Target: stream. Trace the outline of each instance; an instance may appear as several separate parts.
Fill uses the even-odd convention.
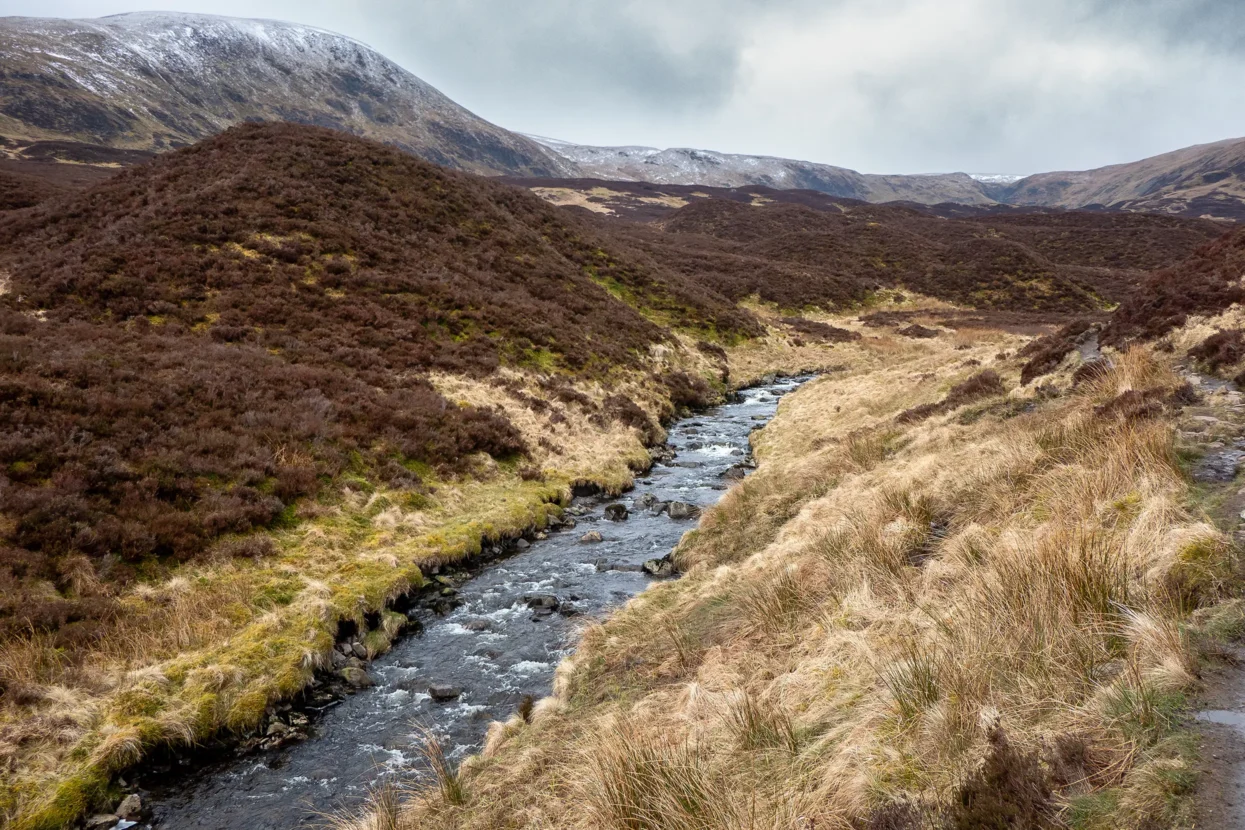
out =
[[[459,606],[445,615],[421,613],[422,632],[402,639],[368,667],[376,685],[345,698],[319,718],[306,741],[231,759],[191,773],[144,794],[153,816],[147,827],[223,830],[321,826],[333,812],[359,808],[371,788],[385,776],[414,777],[423,771],[421,728],[436,735],[453,763],[481,749],[489,722],[509,719],[526,695],[538,699],[550,693],[555,666],[573,650],[579,629],[588,621],[601,618],[654,580],[639,569],[646,560],[663,558],[696,520],[671,518],[660,503],[680,502],[706,508],[716,502],[729,485],[728,475],[749,457],[749,434],[773,417],[780,398],[808,378],[791,378],[743,391],[736,400],[671,425],[668,440],[675,457],[657,464],[623,498],[576,497],[568,511],[578,526],[534,537],[527,548],[486,566],[456,588]],[[428,693],[433,684],[462,692],[451,700],[434,700]],[[622,522],[605,518],[605,507],[623,503],[630,513]],[[540,597],[556,597],[557,610],[540,609]],[[594,544],[580,539],[594,529],[604,538]]]

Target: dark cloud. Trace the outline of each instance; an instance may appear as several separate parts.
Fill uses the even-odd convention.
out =
[[[8,0],[5,8],[31,15],[93,16],[148,7],[289,19],[336,30],[365,41],[483,116],[510,128],[590,143],[640,143],[792,156],[880,172],[946,171],[1009,172],[1080,168],[1137,158],[1185,145],[1245,134],[1245,4],[1234,0],[639,0],[352,0],[159,0],[149,5],[108,0]]]

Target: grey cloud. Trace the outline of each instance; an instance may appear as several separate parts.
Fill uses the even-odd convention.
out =
[[[367,42],[474,111],[506,127],[590,143],[641,143],[792,156],[879,172],[917,171],[1027,172],[1125,161],[1184,145],[1245,134],[1245,4],[1231,0],[676,0],[213,0],[6,0],[6,10],[33,15],[92,16],[150,7],[281,18],[337,30]]]

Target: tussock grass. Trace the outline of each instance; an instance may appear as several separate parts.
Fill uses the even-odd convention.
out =
[[[1115,357],[1113,368],[1061,397],[1038,398],[1016,387],[1017,367],[995,357],[1007,337],[996,334],[966,343],[959,338],[844,344],[838,353],[852,368],[817,380],[783,401],[777,419],[753,439],[761,469],[729,492],[677,549],[683,579],[653,587],[601,625],[589,628],[576,655],[560,668],[554,699],[530,725],[514,722],[495,734],[488,757],[464,767],[472,800],[455,815],[455,827],[988,827],[1009,816],[1010,826],[1141,827],[1184,826],[1193,779],[1192,752],[1179,731],[1185,696],[1195,686],[1201,644],[1191,625],[1238,630],[1239,607],[1220,604],[1236,590],[1234,546],[1191,511],[1168,417],[1104,415],[1101,406],[1123,393],[1179,384],[1164,356],[1139,349]],[[940,398],[971,375],[967,357],[990,366],[1025,407],[988,408],[972,420],[937,414],[920,423],[896,425],[896,413]]]

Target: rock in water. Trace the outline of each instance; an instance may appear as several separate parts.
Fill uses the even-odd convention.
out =
[[[521,538],[515,541],[515,549],[518,551],[522,551],[527,550],[531,545],[525,539]]]
[[[356,689],[366,688],[374,685],[374,682],[364,669],[352,667],[348,667],[339,671],[339,675],[352,687]]]
[[[668,515],[673,519],[679,520],[693,518],[700,514],[700,508],[694,505],[683,502],[675,501],[670,503],[668,510]]]
[[[599,531],[593,530],[583,535],[580,540],[581,543],[598,543],[603,541],[603,536]]]
[[[428,693],[434,701],[443,702],[454,700],[461,696],[463,690],[458,687],[446,684],[433,684],[428,687]]]
[[[604,515],[607,520],[618,522],[626,520],[629,514],[628,508],[624,504],[618,503],[607,505],[604,509]]]
[[[522,598],[528,607],[535,609],[542,608],[553,609],[557,608],[559,604],[559,600],[557,596],[552,594],[527,594]]]

